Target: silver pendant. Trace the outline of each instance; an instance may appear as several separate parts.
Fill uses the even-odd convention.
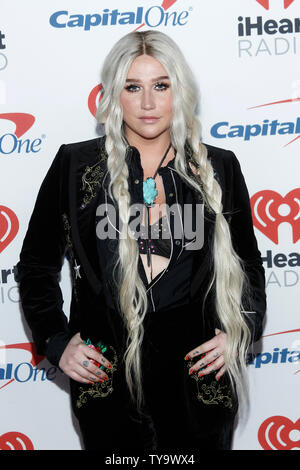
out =
[[[75,267],[74,265],[75,275],[75,279],[79,278],[77,277],[81,278],[80,272],[79,271],[81,266],[76,264],[78,263],[77,262],[75,258],[74,262],[75,260]]]

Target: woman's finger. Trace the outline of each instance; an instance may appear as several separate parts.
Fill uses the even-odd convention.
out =
[[[189,372],[191,374],[205,367],[214,362],[217,358],[222,357],[223,357],[223,353],[224,351],[217,348],[215,348],[215,349],[206,354],[198,361],[194,364],[193,365]]]
[[[217,344],[215,338],[217,337],[214,337],[214,338],[198,346],[194,349],[188,352],[188,353],[185,357],[186,360],[191,359],[200,355],[208,352],[213,349],[217,346]]]
[[[86,379],[76,372],[74,371],[72,371],[67,375],[71,378],[77,382],[89,384],[87,383],[91,383],[91,381],[87,379]]]
[[[112,368],[112,364],[105,358],[105,356],[94,349],[82,343],[80,346],[80,351],[87,357],[92,359],[98,363],[110,369]]]
[[[186,360],[196,357],[202,354],[207,353],[215,348],[221,348],[225,349],[226,339],[226,333],[222,332],[221,330],[215,329],[216,334],[213,338],[198,346],[192,350],[188,352],[188,353],[185,357]]]
[[[218,359],[212,362],[198,372],[199,377],[204,376],[202,375],[207,375],[213,372],[218,371],[224,366],[224,357],[222,356],[221,355]]]
[[[108,380],[108,377],[104,370],[101,369],[92,363],[87,357],[83,356],[82,356],[80,360],[76,363],[76,365],[74,369],[80,375],[86,379],[94,380],[95,381],[104,380]]]
[[[218,372],[216,375],[216,380],[218,381],[225,372],[226,370],[226,366],[224,365]]]
[[[206,358],[199,361],[192,366],[189,371],[189,374],[192,374],[196,372],[201,372],[208,371],[207,373],[214,371],[218,366],[219,368],[225,363],[223,354],[218,354],[218,356],[217,356],[212,359],[206,359]]]

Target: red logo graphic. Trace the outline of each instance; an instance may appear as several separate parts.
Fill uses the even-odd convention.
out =
[[[270,190],[259,191],[252,196],[250,200],[251,204],[254,226],[262,232],[266,236],[276,244],[278,244],[278,227],[283,222],[287,222],[291,225],[293,234],[293,243],[296,243],[300,238],[300,188],[296,188],[283,197],[277,192]]]
[[[258,439],[260,444],[264,450],[285,450],[300,449],[300,418],[294,424],[290,419],[283,416],[273,416],[266,419],[261,425],[258,431]]]
[[[15,237],[18,232],[19,228],[19,223],[18,219],[16,215],[12,210],[7,207],[0,205],[0,254]]]
[[[269,0],[256,0],[257,2],[267,10],[269,10],[270,6],[269,5]],[[287,9],[294,1],[295,0],[284,0],[284,8]]]
[[[8,432],[0,436],[0,450],[34,450],[34,447],[32,441],[25,434],[18,432]]]
[[[34,343],[18,343],[20,344],[15,344],[0,346],[0,349],[18,349],[25,350],[31,353],[32,358],[31,356],[30,364],[34,367],[38,365],[44,358],[46,356],[41,356],[36,352],[36,348]],[[15,380],[13,377],[12,379],[5,383],[0,389],[4,388],[6,386],[11,383]]]
[[[300,97],[295,97],[297,98],[294,98],[272,102],[259,105],[248,108],[249,109],[253,109],[268,106],[279,104],[288,103],[300,102]],[[289,145],[290,144],[300,138],[300,135],[299,135],[291,141],[286,144],[285,146]]]
[[[98,84],[100,85],[95,86],[90,93],[88,99],[88,107],[92,115],[95,117],[97,109],[98,106],[102,98],[103,94],[102,88],[102,84]]]
[[[165,11],[171,7],[174,3],[176,3],[177,0],[163,0],[161,6]],[[143,24],[142,24],[133,31],[136,31],[146,25],[145,24],[144,22]]]
[[[16,128],[15,130],[15,134],[18,139],[20,137],[31,128],[35,121],[35,117],[33,115],[26,113],[2,113],[4,114],[0,114],[0,119],[5,119],[11,121],[15,124]]]

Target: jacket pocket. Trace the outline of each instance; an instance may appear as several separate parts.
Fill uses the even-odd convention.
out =
[[[193,397],[200,403],[206,406],[217,405],[232,411],[234,407],[234,402],[232,390],[228,378],[225,373],[217,382],[214,371],[210,374],[199,377],[199,370],[198,370],[187,378],[193,383],[194,381],[192,391]],[[186,362],[187,374],[189,369],[197,362],[198,362],[200,358],[199,356]]]
[[[75,401],[75,405],[78,409],[83,407],[89,403],[89,401],[100,398],[104,399],[105,398],[111,395],[114,390],[114,385],[113,381],[114,377],[114,373],[118,370],[118,357],[115,348],[111,345],[106,346],[99,342],[95,347],[90,340],[87,340],[86,344],[104,355],[105,358],[111,363],[112,367],[111,369],[105,368],[98,363],[92,360],[90,361],[104,370],[108,376],[108,380],[104,380],[101,382],[95,382],[91,384],[82,384],[78,387]]]

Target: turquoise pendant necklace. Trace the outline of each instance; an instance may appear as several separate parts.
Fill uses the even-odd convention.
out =
[[[158,193],[156,188],[155,178],[158,172],[158,171],[166,157],[170,149],[172,144],[170,143],[160,163],[153,176],[146,179],[143,183],[143,195],[144,201],[146,208],[147,215],[146,219],[147,221],[146,225],[148,229],[148,239],[146,239],[147,266],[151,267],[151,281],[152,279],[152,268],[150,242],[151,241],[150,234],[150,220],[149,207],[153,207],[154,201]]]
[[[147,207],[152,207],[155,199],[158,193],[157,189],[156,188],[155,178],[158,172],[158,171],[166,157],[170,149],[172,144],[170,143],[160,163],[153,176],[154,177],[148,177],[143,183],[143,194],[144,202]]]

